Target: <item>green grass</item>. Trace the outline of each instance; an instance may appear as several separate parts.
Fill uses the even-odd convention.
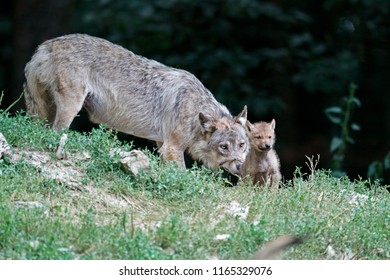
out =
[[[109,156],[109,151],[114,148],[130,150],[132,145],[119,142],[112,131],[103,128],[95,129],[89,135],[67,130],[69,136],[65,149],[68,154],[67,161],[56,160],[55,153],[61,135],[22,115],[12,117],[0,112],[0,129],[11,146],[19,151],[35,151],[49,156],[51,166],[64,166],[80,172],[79,185],[75,186],[46,176],[42,167],[30,164],[26,158],[14,163],[6,158],[0,161],[0,259],[245,259],[249,258],[266,242],[282,234],[294,234],[302,237],[303,243],[286,251],[282,257],[289,259],[341,259],[345,257],[357,259],[390,259],[390,196],[384,187],[361,180],[352,182],[346,177],[336,179],[330,175],[330,171],[318,170],[303,178],[298,167],[294,179],[286,182],[284,187],[278,192],[260,191],[242,184],[231,188],[219,171],[213,171],[199,167],[183,170],[169,163],[162,163],[156,154],[145,151],[151,162],[151,170],[135,177],[122,171],[116,157]],[[233,202],[249,211],[244,219],[234,215],[228,209]],[[28,207],[20,202],[38,202],[38,207]],[[334,250],[334,254],[326,253],[329,243]],[[217,235],[228,235],[227,239],[218,240]],[[91,156],[83,159],[76,157],[86,153]]]

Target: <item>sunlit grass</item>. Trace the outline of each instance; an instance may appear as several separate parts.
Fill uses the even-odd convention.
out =
[[[208,259],[212,258],[229,259],[247,259],[266,242],[282,234],[290,234],[302,237],[303,243],[288,250],[282,257],[289,259],[390,259],[390,195],[383,187],[363,181],[351,182],[347,177],[333,178],[328,171],[313,171],[307,178],[303,178],[298,169],[293,180],[289,181],[277,192],[258,190],[240,183],[235,187],[230,187],[219,171],[212,171],[203,167],[195,167],[183,170],[170,163],[162,163],[157,155],[147,151],[151,166],[150,170],[135,177],[122,171],[116,158],[109,155],[110,150],[116,148],[131,150],[133,145],[119,142],[112,131],[100,127],[89,134],[66,131],[69,135],[65,150],[70,161],[77,154],[87,153],[91,156],[84,160],[76,160],[71,164],[83,174],[79,187],[73,187],[63,182],[45,176],[41,168],[31,165],[25,159],[14,163],[6,158],[0,161],[0,259]],[[0,113],[0,131],[14,149],[45,152],[52,155],[51,161],[56,163],[55,153],[61,134],[49,129],[21,114],[13,118]],[[236,215],[231,205],[238,207],[245,215]],[[327,251],[328,245],[334,249],[334,255]]]

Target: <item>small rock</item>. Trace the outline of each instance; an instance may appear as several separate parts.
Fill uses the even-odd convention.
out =
[[[120,155],[121,151],[122,153],[121,149],[117,148],[112,148],[111,150],[110,148],[109,155],[111,157],[113,157],[117,155]]]
[[[150,163],[148,157],[141,151],[137,150],[133,150],[129,152],[120,152],[119,154],[121,158],[120,161],[122,169],[134,175],[135,176],[137,176],[141,170],[149,170],[150,168]]]
[[[345,260],[350,260],[354,259],[355,255],[352,251],[351,249],[347,248],[344,252],[342,256],[342,259]]]
[[[219,234],[217,235],[216,235],[214,239],[217,240],[228,240],[230,238],[230,234]]]
[[[34,249],[37,249],[40,243],[38,240],[33,240],[35,241],[31,241],[29,242],[30,246]]]
[[[43,204],[39,202],[35,201],[15,201],[14,204],[16,207],[23,208],[23,207],[30,208],[42,208],[43,206]]]
[[[336,253],[334,249],[331,245],[332,244],[328,244],[327,248],[326,249],[326,253],[328,257],[328,258],[332,258],[335,257]]]
[[[230,203],[230,204],[227,208],[227,212],[231,214],[232,215],[237,216],[241,219],[246,219],[249,211],[249,206],[244,207],[239,204],[239,203],[240,202],[234,201]]]
[[[65,158],[64,147],[66,143],[68,136],[65,132],[61,137],[60,140],[58,148],[56,152],[56,158],[60,160]]]
[[[68,248],[63,247],[56,249],[60,252],[65,253],[63,252],[68,252],[71,250]]]
[[[368,200],[368,196],[363,194],[355,193],[357,194],[354,194],[351,198],[349,202],[349,204],[359,206],[357,205],[361,205],[363,204]]]
[[[27,152],[19,152],[21,158],[17,159],[19,160],[23,158],[29,163],[34,166],[40,166],[49,162],[50,162],[50,156],[48,153],[44,153],[29,151],[25,151]]]
[[[3,134],[0,131],[0,159],[4,157],[3,156],[12,154],[11,153],[11,148]]]
[[[73,155],[75,156],[73,157],[77,160],[87,160],[91,159],[91,155],[90,152],[85,151],[80,154]]]

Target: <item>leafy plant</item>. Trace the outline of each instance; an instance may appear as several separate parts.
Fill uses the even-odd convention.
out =
[[[119,167],[117,160],[106,155],[112,148],[131,149],[116,139],[116,135],[101,127],[86,135],[68,130],[69,139],[65,149],[69,154],[67,160],[59,160],[54,157],[45,165],[35,166],[25,160],[15,162],[4,160],[0,162],[0,259],[212,259],[249,259],[266,242],[286,233],[304,237],[304,244],[286,251],[283,257],[287,259],[339,259],[352,256],[356,259],[389,259],[389,220],[390,194],[377,183],[373,184],[363,180],[351,182],[347,177],[333,178],[328,171],[316,170],[318,160],[314,157],[308,158],[311,175],[305,180],[297,170],[295,179],[286,181],[286,187],[274,193],[240,184],[235,187],[226,187],[220,173],[204,168],[195,167],[185,170],[175,165],[161,162],[156,155],[147,154],[151,162],[151,170],[136,177],[125,173]],[[35,151],[35,155],[53,153],[61,135],[20,114],[13,117],[0,112],[0,129],[11,146],[20,153]],[[76,189],[65,182],[46,176],[45,167],[57,168],[69,166],[85,175]],[[330,241],[336,255],[326,255],[326,248]],[[91,155],[86,159],[81,160],[74,156],[85,152]]]
[[[14,108],[15,104],[21,100],[23,96],[23,91],[18,98],[2,112],[6,112],[5,113],[10,111],[12,108],[13,106]],[[1,106],[4,96],[4,92],[2,91],[0,95],[0,106]]]
[[[333,175],[338,176],[345,175],[343,164],[345,157],[347,146],[349,144],[354,144],[355,142],[351,135],[351,131],[358,131],[361,129],[359,125],[351,121],[352,117],[353,110],[357,107],[361,107],[361,102],[355,95],[358,86],[352,82],[349,87],[349,95],[342,98],[340,105],[330,107],[325,109],[325,113],[329,120],[339,128],[338,132],[332,139],[330,145],[330,151],[333,155]]]
[[[385,176],[385,172],[388,171],[389,173],[390,169],[390,151],[389,151],[382,161],[373,161],[368,167],[367,173],[367,177],[374,180],[378,180],[382,182],[383,182]]]

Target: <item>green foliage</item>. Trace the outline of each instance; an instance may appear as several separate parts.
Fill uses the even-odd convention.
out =
[[[185,69],[195,74],[214,94],[219,100],[234,111],[239,110],[243,105],[248,104],[250,112],[257,116],[270,111],[274,112],[282,110],[283,103],[280,97],[269,90],[267,79],[279,70],[274,68],[283,68],[289,55],[289,50],[278,42],[276,47],[273,41],[278,41],[281,35],[284,41],[288,35],[279,28],[273,30],[273,34],[263,31],[261,18],[285,25],[297,24],[308,20],[308,16],[301,12],[286,11],[273,3],[261,3],[254,1],[180,1],[176,0],[166,1],[102,1],[98,2],[85,0],[80,2],[77,17],[77,23],[82,31],[106,38],[122,45],[135,52],[157,60],[174,67]]]
[[[147,236],[141,231],[137,230],[131,236],[123,234],[123,230],[120,225],[115,223],[105,226],[100,226],[95,224],[95,219],[93,214],[88,214],[80,217],[80,221],[76,224],[72,223],[69,219],[61,219],[56,215],[49,216],[43,212],[50,210],[34,209],[17,209],[2,206],[0,209],[0,249],[1,247],[0,259],[102,259],[162,259],[168,257],[157,247],[149,244]]]
[[[0,38],[1,42],[0,51],[0,91],[4,90],[4,86],[7,81],[7,76],[10,70],[8,66],[12,57],[12,52],[13,48],[12,44],[12,40],[10,40],[10,35],[13,31],[13,23],[11,15],[7,16],[2,13],[0,15]],[[7,10],[7,7],[2,6],[2,10]],[[0,104],[1,106],[1,101]]]
[[[291,161],[282,166],[292,167],[298,155],[291,155],[303,143],[305,147],[314,146],[310,139],[319,139],[304,125],[297,126],[303,111],[306,115],[305,122],[315,124],[321,123],[321,114],[316,113],[340,98],[350,81],[358,81],[361,94],[359,99],[366,104],[360,111],[362,117],[376,113],[376,119],[388,119],[387,91],[388,81],[382,78],[390,76],[388,44],[390,0],[328,0],[319,2],[298,0],[263,1],[235,0],[200,1],[178,0],[147,0],[143,1],[127,0],[74,1],[73,10],[67,13],[74,15],[72,32],[83,32],[106,38],[138,53],[176,67],[185,69],[193,73],[234,113],[239,112],[244,104],[248,105],[249,118],[254,121],[275,117],[280,118],[281,127],[295,127],[288,132],[289,137],[280,137],[277,143],[291,151],[280,156]],[[35,17],[13,17],[22,12],[9,9],[13,4],[4,4],[0,18],[0,89],[13,96],[7,96],[1,105],[5,107],[19,96],[17,80],[15,76],[23,76],[23,65],[12,60],[16,57],[28,59],[33,51],[27,37],[17,56],[12,51],[18,48],[16,38],[24,38],[23,34],[16,34],[14,30],[29,30]],[[372,135],[369,141],[360,138],[362,146],[369,147],[372,139],[376,137],[381,145],[388,136],[388,130],[383,128],[384,122],[369,120],[365,128],[367,135]],[[35,31],[43,36],[52,36],[65,33],[63,29],[67,24],[55,25],[47,32]],[[354,162],[345,162],[345,169],[363,168]],[[50,20],[49,13],[42,13],[41,25]],[[342,146],[342,140],[334,138],[333,147]],[[366,157],[358,161],[368,165],[372,158]],[[311,94],[318,102],[309,104]],[[380,165],[376,164],[369,170],[379,170]],[[324,154],[327,150],[314,152]],[[324,136],[328,131],[320,131]],[[357,144],[352,149],[360,149]]]
[[[284,125],[294,125],[299,117],[300,112],[306,112],[308,106],[313,106],[313,111],[324,110],[326,105],[339,99],[350,81],[359,81],[362,101],[368,92],[379,99],[387,86],[376,78],[368,79],[367,69],[384,69],[386,58],[385,37],[389,30],[386,21],[389,11],[389,3],[381,1],[382,9],[373,1],[324,1],[320,3],[300,1],[224,1],[151,0],[147,1],[98,1],[84,0],[79,2],[75,16],[75,29],[108,39],[144,56],[155,59],[171,66],[188,70],[196,75],[214,95],[234,113],[239,112],[243,105],[248,105],[249,119],[260,120],[273,116],[279,117]],[[345,129],[332,139],[331,148],[336,170],[343,171],[353,166],[344,156],[346,144],[354,140],[346,136]],[[293,142],[302,143],[300,136],[316,138],[301,125],[293,130],[288,143],[280,136],[280,145],[296,151]],[[346,107],[342,104],[325,110],[332,123],[342,124]],[[312,124],[319,123],[318,114],[308,116],[305,121]],[[309,105],[306,96],[318,95],[318,103]],[[369,106],[364,106],[361,115],[371,114]],[[350,124],[348,130],[359,130],[358,124]],[[373,123],[367,129],[382,131],[374,128],[379,123]],[[351,102],[360,102],[355,98]],[[323,154],[327,151],[317,151]]]
[[[293,82],[302,84],[309,93],[319,93],[331,94],[337,92],[342,92],[348,83],[356,78],[359,64],[357,57],[351,51],[344,51],[332,57],[322,57],[324,56],[315,57],[306,63],[304,67],[298,73],[293,76]],[[316,47],[321,50],[321,45]]]
[[[2,117],[0,121],[1,132],[7,137],[9,144],[23,148],[28,148],[33,150],[37,150],[48,149],[54,151],[58,144],[61,135],[55,132],[44,127],[44,122],[34,121],[35,126],[29,125],[25,125],[33,123],[29,116],[26,116],[23,112],[19,112],[15,118],[11,118],[8,114],[9,113],[1,112]]]
[[[208,169],[204,167],[200,168],[195,165],[195,166],[187,170],[178,170],[177,166],[173,163],[166,163],[162,165],[158,157],[151,155],[152,163],[151,172],[143,173],[135,180],[136,185],[141,186],[144,190],[149,192],[151,196],[159,199],[180,201],[183,200],[188,200],[195,196],[204,196],[209,194],[206,191],[209,187],[218,184],[223,185],[224,181],[220,176],[221,172],[212,172]],[[188,182],[193,182],[189,187]]]
[[[360,100],[355,97],[355,92],[358,86],[353,83],[351,83],[349,87],[349,95],[341,100],[341,106],[333,106],[326,109],[325,113],[329,120],[334,124],[339,127],[339,131],[336,136],[333,137],[330,144],[330,151],[333,155],[333,172],[335,176],[340,176],[345,174],[343,168],[343,164],[345,157],[347,146],[348,144],[352,144],[355,142],[351,135],[351,131],[356,131],[360,130],[360,126],[355,123],[351,123],[352,114],[354,109],[361,106]]]
[[[152,166],[150,172],[145,172],[136,177],[127,174],[120,169],[116,158],[106,155],[112,148],[131,149],[126,145],[120,143],[112,132],[101,127],[88,134],[66,131],[69,135],[65,150],[68,154],[68,160],[74,158],[72,154],[88,152],[91,156],[86,160],[67,163],[86,174],[79,187],[75,188],[68,184],[46,176],[42,169],[23,160],[15,162],[0,158],[0,259],[248,259],[267,241],[283,234],[291,234],[303,237],[303,244],[288,250],[283,256],[288,259],[339,259],[343,258],[366,259],[388,259],[390,250],[388,242],[390,227],[389,220],[390,195],[383,187],[364,181],[351,182],[347,177],[333,178],[328,171],[315,171],[316,162],[313,162],[310,176],[305,180],[297,171],[296,176],[277,192],[255,189],[240,182],[236,187],[227,187],[220,173],[197,167],[185,170],[171,164],[162,163],[156,155],[148,154]],[[1,131],[14,149],[54,153],[60,134],[20,114],[16,117],[0,114]],[[330,241],[336,252],[334,256],[326,255],[326,247]],[[245,216],[236,215],[231,205],[245,210]],[[55,166],[60,166],[64,160],[53,159]]]
[[[373,161],[368,167],[367,173],[367,177],[373,180],[378,180],[382,182],[384,181],[385,172],[390,172],[390,153],[389,151],[385,157],[384,157],[383,161]]]

